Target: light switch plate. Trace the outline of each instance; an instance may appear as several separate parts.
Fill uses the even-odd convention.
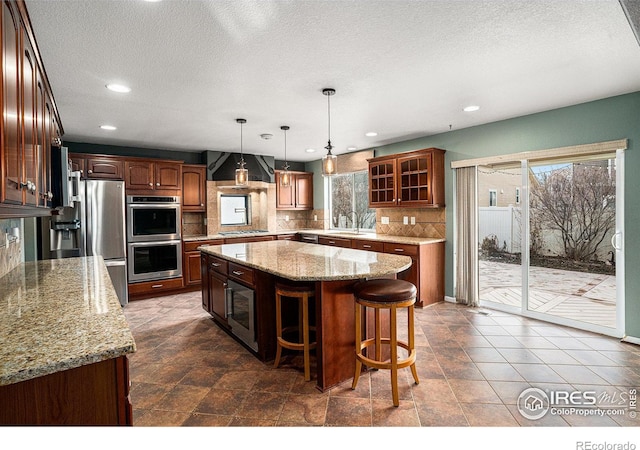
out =
[[[317,215],[314,215],[314,221],[317,221]]]
[[[389,223],[389,217],[382,216],[381,219],[381,224],[386,225],[390,224]]]
[[[408,223],[408,218],[409,217],[405,216],[403,218],[403,223],[404,225],[408,225],[409,221]]]
[[[415,217],[411,217],[410,220],[411,225],[415,225],[416,224],[416,220]]]
[[[287,215],[285,215],[285,221],[289,222],[287,221],[289,221],[289,216]]]

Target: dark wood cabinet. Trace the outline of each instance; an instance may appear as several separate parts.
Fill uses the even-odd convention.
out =
[[[228,269],[228,262],[222,259],[209,255],[203,255],[201,260],[204,265],[202,270],[203,276],[207,276],[206,288],[203,283],[203,299],[208,296],[208,303],[205,310],[211,314],[215,320],[226,327],[227,325],[226,302],[226,296]],[[206,303],[203,300],[203,309]]]
[[[184,164],[181,171],[182,177],[182,208],[183,212],[206,212],[206,166],[200,165],[190,165]]]
[[[24,217],[50,214],[49,209],[51,205],[51,140],[54,135],[60,136],[61,129],[51,91],[35,42],[35,38],[29,21],[25,2],[4,1],[0,10],[1,26],[1,71],[0,75],[2,115],[0,150],[0,217]]]
[[[281,234],[277,235],[277,240],[297,240],[297,238],[296,233],[292,233],[290,234]]]
[[[197,248],[203,245],[216,245],[225,243],[223,239],[219,239],[217,240],[207,240],[183,242],[183,278],[185,287],[194,286],[200,286],[203,279],[201,272],[201,264],[200,257],[201,253]]]
[[[15,384],[0,386],[0,422],[4,425],[104,426],[125,425],[133,425],[132,405],[130,399],[129,369],[127,355],[35,378]]]
[[[281,210],[313,210],[313,173],[309,172],[290,172],[291,178],[290,186],[285,187],[280,185],[280,179],[282,171],[276,170],[275,176],[276,188],[276,209]]]
[[[369,251],[380,252],[384,252],[384,243],[379,241],[366,240],[356,239],[352,239],[352,248],[357,249]]]
[[[369,159],[369,204],[370,208],[389,207],[445,207],[444,182],[444,156],[445,150],[433,148],[426,149]]]
[[[122,180],[124,173],[124,162],[123,160],[111,157],[87,157],[85,165],[86,169],[86,178],[93,179],[103,179]]]
[[[318,239],[318,244],[333,246],[348,248],[352,248],[352,243],[351,239],[340,238],[336,237],[331,237],[320,236]]]
[[[180,162],[159,161],[147,160],[135,160],[127,159],[125,162],[125,185],[127,190],[138,191],[168,190],[177,191],[181,191],[181,166]]]

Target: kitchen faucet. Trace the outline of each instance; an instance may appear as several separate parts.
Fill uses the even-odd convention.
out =
[[[354,221],[355,229],[355,233],[357,234],[359,233],[360,219],[359,214],[354,210],[353,209],[350,213],[350,214],[355,215],[356,220]]]

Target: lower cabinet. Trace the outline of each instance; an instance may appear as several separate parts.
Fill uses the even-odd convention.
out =
[[[202,280],[201,269],[201,262],[199,247],[203,245],[216,245],[225,243],[223,239],[216,240],[194,241],[183,242],[183,284],[185,288],[192,287],[196,288],[201,285]]]
[[[163,294],[163,293],[178,290],[183,287],[183,278],[170,278],[172,279],[155,280],[146,282],[132,283],[128,284],[129,300],[133,300],[151,297]]]
[[[276,349],[275,322],[275,277],[268,273],[257,270],[235,263],[224,260],[215,256],[203,253],[201,257],[202,287],[202,306],[213,318],[218,325],[245,346],[264,362],[274,358]],[[245,314],[253,309],[253,316]],[[232,305],[227,305],[228,297]],[[237,315],[233,316],[234,308]]]
[[[129,369],[127,355],[54,373],[10,385],[0,386],[0,423],[4,425],[33,425],[98,426],[133,425],[132,408],[129,392]]]

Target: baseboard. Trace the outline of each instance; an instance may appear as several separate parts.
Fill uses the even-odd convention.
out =
[[[640,338],[631,336],[624,336],[621,340],[621,341],[638,345],[640,345]]]
[[[457,301],[455,297],[448,296],[444,296],[444,301],[447,302],[453,303],[457,303]]]

